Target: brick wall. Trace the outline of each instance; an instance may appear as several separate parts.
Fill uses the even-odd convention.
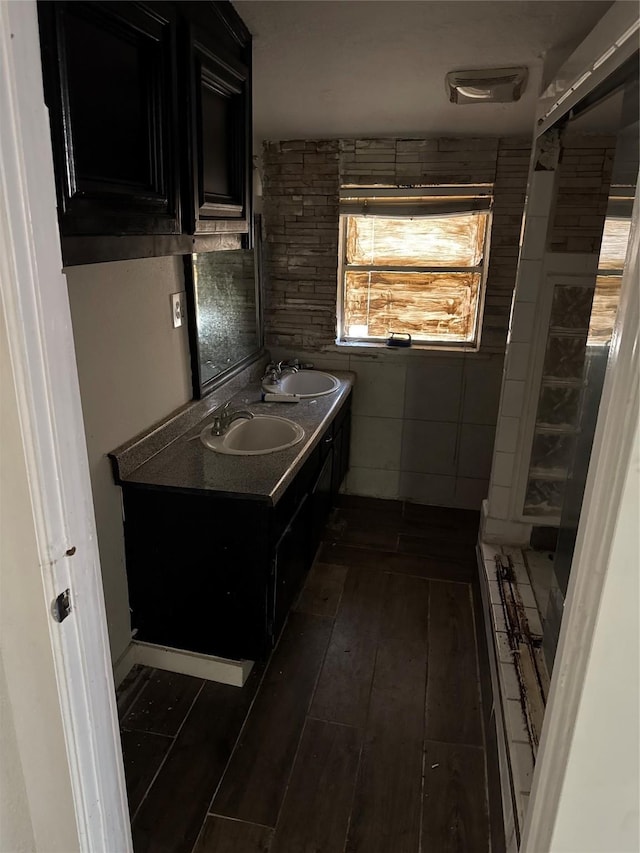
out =
[[[265,296],[265,326],[267,346],[315,351],[335,341],[339,218],[338,195],[341,184],[373,184],[409,185],[447,183],[494,183],[494,213],[481,348],[485,353],[504,353],[518,254],[518,246],[530,156],[529,140],[498,138],[434,139],[382,139],[267,142],[264,148],[264,214],[267,243],[267,284]]]
[[[615,137],[598,135],[585,135],[578,137],[574,136],[563,142],[557,173],[557,193],[552,226],[548,246],[550,252],[574,252],[594,254],[599,253],[608,203],[616,141]]]

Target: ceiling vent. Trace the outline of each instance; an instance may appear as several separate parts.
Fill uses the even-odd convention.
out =
[[[528,76],[528,71],[526,67],[514,67],[512,68],[502,68],[458,71],[447,73],[446,78],[446,87],[450,102],[460,104],[483,103],[507,103],[519,100],[526,87]]]

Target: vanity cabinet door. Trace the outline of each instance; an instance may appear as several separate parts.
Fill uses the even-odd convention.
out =
[[[349,465],[351,430],[351,401],[346,406],[343,415],[339,415],[340,420],[335,428],[333,448],[333,466],[331,490],[332,501],[334,500],[339,492],[340,487],[347,473]]]
[[[202,15],[194,22],[192,13],[186,27],[186,47],[188,75],[187,125],[189,138],[187,146],[190,158],[191,196],[184,206],[190,208],[190,233],[201,234],[222,231],[247,232],[249,220],[250,136],[251,117],[250,86],[250,41],[242,42],[243,36],[240,32],[233,51],[223,37],[229,35],[227,20],[234,10],[224,7],[224,17],[211,12],[207,29],[201,25]]]
[[[38,6],[46,102],[49,107],[57,188],[59,221],[62,236],[112,235],[175,235],[181,232],[176,73],[176,19],[172,3],[81,2],[40,2]]]
[[[267,627],[268,545],[269,507],[256,501],[218,499],[201,494],[189,494],[167,490],[125,487],[123,491],[125,544],[129,598],[133,627],[139,640],[186,650],[232,658],[260,659],[266,656],[271,648]]]
[[[333,444],[333,434],[330,428],[322,440],[326,453],[325,457],[310,495],[311,505],[311,527],[309,543],[309,562],[312,562],[323,535],[325,525],[332,506],[332,485],[334,465]]]
[[[273,597],[271,608],[270,631],[274,645],[279,636],[289,611],[301,586],[310,565],[309,554],[309,512],[310,506],[308,495],[304,495],[287,527],[276,544],[273,555],[271,568]]]

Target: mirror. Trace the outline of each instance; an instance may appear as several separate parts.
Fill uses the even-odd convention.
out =
[[[189,307],[190,347],[194,398],[201,398],[260,356],[263,345],[260,298],[260,285],[262,272],[261,255],[261,224],[257,216],[254,225],[256,237],[254,248],[243,248],[243,235],[233,234],[220,237],[219,250],[185,256],[185,275]]]

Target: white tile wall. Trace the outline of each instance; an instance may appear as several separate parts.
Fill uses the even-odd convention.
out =
[[[534,260],[541,259],[544,255],[546,247],[548,224],[548,220],[547,216],[531,216],[527,216],[520,258]]]
[[[493,357],[489,360],[475,361],[466,360],[464,366],[464,380],[462,422],[466,424],[486,424],[495,425],[499,406],[501,388],[503,361],[501,357]]]
[[[498,486],[511,487],[515,461],[515,455],[510,453],[496,452],[493,458],[493,465],[491,473],[492,479],[492,483]]]
[[[526,386],[525,382],[513,380],[506,380],[503,387],[502,406],[501,412],[503,416],[517,418],[521,415],[525,399]]]
[[[350,370],[356,373],[357,377],[353,395],[353,411],[355,415],[395,418],[402,418],[404,411],[404,400],[406,367],[399,365],[389,365],[376,362],[368,362],[352,357],[350,361]]]
[[[533,338],[533,334],[536,312],[536,304],[529,302],[521,302],[517,300],[514,305],[509,338],[509,342],[516,342],[529,343]]]
[[[456,461],[455,457],[457,434],[456,424],[409,420],[405,420],[403,425],[401,468],[406,471],[455,476],[456,472]]]
[[[463,423],[461,427],[457,471],[458,476],[488,480],[491,469],[495,432],[494,428],[487,425]]]
[[[510,490],[509,488],[492,484],[489,491],[489,503],[491,507],[491,513],[494,518],[505,520],[509,519],[509,510]]]
[[[499,451],[507,453],[515,453],[518,441],[519,419],[500,415],[498,422],[496,434],[495,451]]]
[[[399,471],[383,470],[371,468],[361,468],[352,466],[349,471],[344,488],[344,492],[363,496],[383,498],[397,498],[399,494]]]
[[[511,342],[509,346],[506,363],[506,378],[510,380],[520,380],[525,381],[527,377],[530,348],[529,344],[520,342]]]
[[[324,352],[295,351],[281,347],[271,347],[273,360],[295,357],[322,370],[352,370],[356,375],[353,397],[353,417],[351,464],[355,470],[345,487],[350,493],[405,499],[436,505],[476,509],[487,496],[496,418],[501,386],[503,359],[501,355],[473,355],[388,351],[357,352],[328,350]],[[382,471],[396,474],[391,477]]]
[[[427,504],[451,506],[455,506],[455,494],[456,478],[452,476],[445,476],[432,474],[402,471],[399,478],[400,498],[412,501]]]
[[[543,271],[543,260],[534,260],[521,258],[518,267],[516,298],[519,303],[536,303],[539,295]]]
[[[538,217],[547,217],[553,203],[556,178],[556,173],[554,169],[547,171],[533,171],[531,179],[527,209],[528,215]]]
[[[387,470],[399,470],[400,464],[402,441],[402,420],[398,419],[354,415],[352,419],[352,430],[351,465],[357,467],[365,467]]]
[[[460,415],[462,392],[463,362],[459,361],[452,364],[431,364],[411,365],[407,368],[404,409],[404,416],[409,419],[421,420],[458,422]]]

